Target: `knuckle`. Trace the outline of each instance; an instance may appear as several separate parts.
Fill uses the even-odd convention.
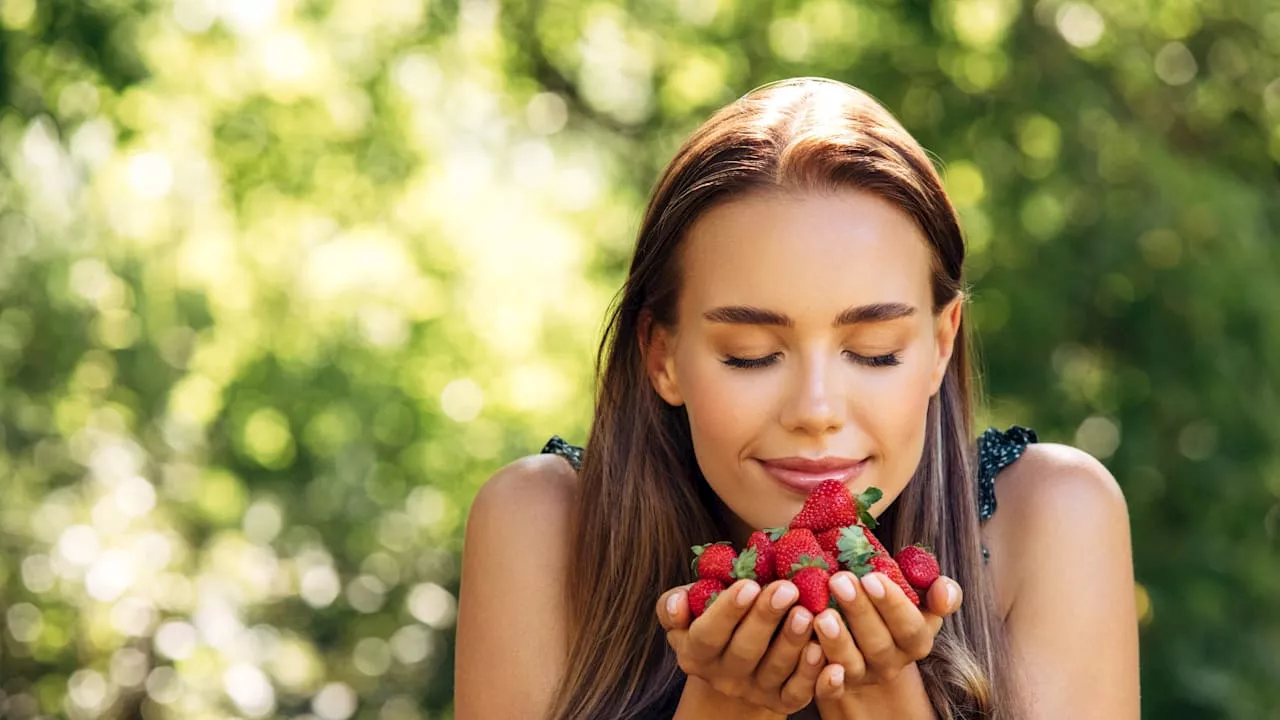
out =
[[[845,676],[846,682],[855,682],[860,681],[866,676],[867,670],[867,665],[861,656],[856,654],[841,664],[845,670]]]
[[[737,667],[748,665],[753,665],[754,658],[748,648],[731,645],[726,651],[724,656],[726,664]]]
[[[932,636],[925,624],[920,623],[913,626],[904,636],[904,645],[911,647],[918,647],[925,644],[931,644],[932,640]]]
[[[811,698],[805,694],[803,687],[797,683],[790,683],[780,692],[780,698],[783,703],[789,707],[797,709],[808,703]]]
[[[701,665],[690,658],[686,655],[682,654],[677,659],[677,664],[681,671],[687,675],[694,676],[700,675]]]
[[[712,645],[703,634],[690,632],[687,636],[685,644],[687,653],[693,657],[699,659],[704,659],[712,657],[716,655],[718,649],[712,646]]]
[[[892,642],[882,638],[874,639],[861,639],[857,641],[857,645],[860,652],[869,660],[889,649],[888,643]]]
[[[876,646],[866,649],[863,653],[868,663],[878,667],[882,667],[891,664],[896,654],[896,650],[893,646],[881,644],[877,644]]]
[[[742,693],[741,683],[736,679],[724,676],[718,676],[709,682],[713,689],[722,694],[730,697],[737,698],[741,697]]]
[[[917,661],[928,657],[932,652],[934,642],[932,637],[925,637],[912,644],[912,659]]]

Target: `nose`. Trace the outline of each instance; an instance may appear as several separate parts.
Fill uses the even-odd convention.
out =
[[[781,412],[780,422],[790,431],[813,435],[820,435],[840,430],[846,422],[847,409],[837,364],[824,357],[814,357],[797,366],[796,377]]]

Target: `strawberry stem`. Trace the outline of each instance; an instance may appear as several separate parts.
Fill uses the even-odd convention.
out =
[[[755,547],[749,547],[735,558],[730,575],[735,578],[742,579],[757,579],[757,575],[755,571],[755,567],[758,556],[757,551]]]
[[[868,540],[862,527],[858,526],[852,526],[843,529],[837,542],[837,547],[839,551],[838,559],[847,566],[849,570],[859,577],[871,572],[872,568],[869,563],[870,559],[876,555],[877,551]]]

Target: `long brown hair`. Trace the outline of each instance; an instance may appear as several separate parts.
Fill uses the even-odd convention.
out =
[[[757,190],[826,191],[850,187],[874,193],[896,204],[917,222],[933,251],[932,296],[934,314],[963,292],[964,245],[956,214],[925,151],[881,105],[863,91],[835,81],[804,77],[763,86],[719,111],[686,140],[662,176],[648,205],[626,282],[615,305],[597,357],[598,386],[594,421],[581,468],[568,586],[571,629],[566,670],[550,713],[553,718],[640,718],[671,713],[684,681],[653,612],[657,595],[688,580],[689,546],[730,533],[715,511],[715,498],[696,463],[685,409],[667,405],[652,388],[643,367],[642,317],[651,312],[654,322],[674,325],[679,284],[679,246],[692,221],[717,203]],[[992,588],[983,570],[972,443],[973,385],[965,325],[962,321],[945,379],[929,404],[927,437],[916,474],[880,519],[891,550],[916,541],[933,546],[942,567],[966,589],[962,610],[946,620],[930,657],[918,664],[933,704],[943,718],[1017,718],[1015,684]]]

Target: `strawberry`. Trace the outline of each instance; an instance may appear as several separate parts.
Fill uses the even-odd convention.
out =
[[[840,560],[847,568],[860,578],[871,572],[879,572],[885,575],[902,589],[905,595],[916,605],[920,606],[920,599],[905,578],[900,567],[875,539],[873,534],[864,527],[855,526],[844,530],[839,541],[841,553]]]
[[[904,577],[901,569],[889,554],[878,554],[870,560],[874,572],[882,573],[899,586],[910,601],[918,607],[921,603],[920,598]]]
[[[841,533],[845,527],[838,527],[818,533],[814,533],[821,547],[826,551],[838,554],[838,541]]]
[[[867,540],[875,549],[879,553],[889,554],[887,550],[884,546],[869,529],[864,527],[863,529]]]
[[[699,579],[715,579],[727,585],[732,584],[735,578],[733,574],[734,564],[737,554],[729,542],[718,542],[704,545],[693,546],[694,559],[692,565],[694,572]]]
[[[793,529],[785,532],[774,544],[776,577],[781,578],[790,578],[793,574],[799,563],[806,559],[820,559],[825,563],[824,552],[812,532],[807,529]]]
[[[831,574],[824,561],[810,558],[798,564],[798,568],[791,579],[799,591],[798,604],[804,607],[812,613],[816,615],[828,607],[830,598],[828,582]]]
[[[747,542],[747,547],[739,557],[735,565],[736,577],[754,579],[763,585],[773,581],[776,577],[774,541],[781,533],[780,528],[761,531],[756,531],[752,533]],[[746,559],[750,555],[752,559],[751,575],[746,574]]]
[[[928,547],[916,544],[902,549],[894,558],[901,569],[904,577],[912,587],[921,592],[925,592],[940,575],[940,570],[937,560]]]
[[[849,570],[859,577],[871,571],[870,560],[880,553],[873,544],[874,538],[870,531],[859,525],[856,525],[842,529],[838,545],[839,553],[838,557],[842,567]]]
[[[701,616],[709,605],[716,599],[719,593],[725,590],[725,584],[715,579],[702,579],[692,584],[688,591],[688,600],[690,609],[694,618]]]
[[[834,573],[840,569],[837,553],[829,550],[823,550],[823,557],[829,569]]]
[[[832,479],[821,481],[809,494],[801,510],[791,521],[790,529],[809,529],[817,533],[862,522],[869,527],[875,527],[876,520],[868,513],[869,507],[881,498],[883,494],[878,488],[869,488],[855,498],[840,481]]]

